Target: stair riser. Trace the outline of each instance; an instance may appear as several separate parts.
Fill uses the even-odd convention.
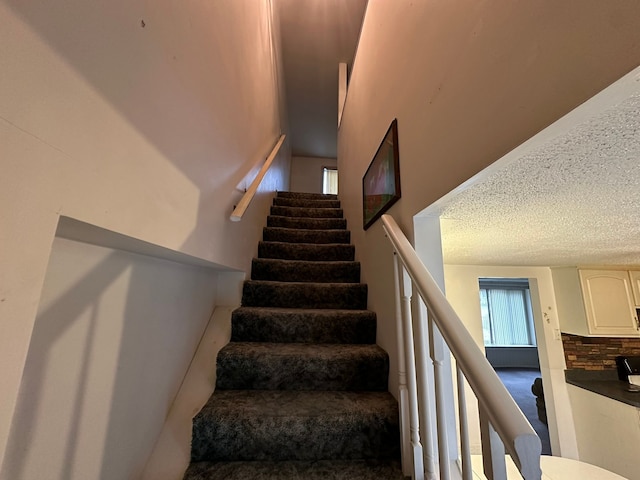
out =
[[[331,415],[316,417],[239,417],[235,416],[218,418],[213,421],[200,422],[198,417],[194,418],[192,450],[192,461],[265,461],[343,459],[398,458],[399,454],[398,440],[399,436],[397,408],[391,415],[368,418],[337,418]]]
[[[317,219],[280,216],[269,216],[267,219],[267,226],[270,227],[295,228],[306,229],[346,229],[347,223],[345,218],[333,218],[329,219],[315,218]]]
[[[232,316],[232,330],[231,341],[238,342],[264,342],[339,344],[371,344],[376,342],[376,322],[375,315],[359,315],[351,318],[346,315],[332,317],[308,316],[289,314],[274,315],[243,313],[236,310]]]
[[[302,479],[311,480],[407,480],[401,470],[401,465],[399,460],[356,460],[348,461],[342,460],[271,462],[205,462],[192,464],[185,474],[184,480],[281,480],[285,479],[298,480]]]
[[[367,391],[387,391],[388,361],[386,355],[362,355],[358,354],[334,357],[285,355],[279,353],[276,348],[274,352],[254,351],[247,349],[240,351],[224,348],[218,353],[217,364],[217,389],[228,390],[290,390]]]
[[[298,243],[331,244],[350,244],[350,232],[347,230],[309,230],[287,229],[268,227],[263,228],[263,241]]]
[[[292,198],[276,197],[273,201],[273,205],[280,206],[296,207],[311,208],[340,208],[340,201],[336,200],[324,200],[302,199]]]
[[[343,213],[342,209],[314,208],[284,207],[278,206],[272,206],[270,211],[272,215],[293,217],[316,218],[343,218]]]
[[[242,301],[242,306],[261,307],[266,307],[336,309],[346,309],[365,310],[367,306],[367,286],[363,284],[306,284],[298,283],[286,284],[248,281],[244,283]]]
[[[258,246],[258,257],[263,258],[311,261],[353,261],[355,257],[355,246],[347,244],[330,244],[324,245],[287,243],[283,242],[260,242]]]
[[[266,280],[284,282],[312,282],[325,283],[329,282],[338,283],[358,283],[360,280],[360,264],[357,262],[315,262],[295,261],[261,258],[252,260],[251,280]]]
[[[314,193],[292,192],[277,192],[277,198],[289,198],[300,199],[323,200],[337,200],[337,195],[333,194],[320,194]]]

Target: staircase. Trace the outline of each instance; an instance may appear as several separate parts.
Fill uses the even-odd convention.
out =
[[[193,421],[192,462],[185,475],[184,480],[243,479],[351,479],[403,479],[399,462],[399,430],[397,401],[387,392],[388,356],[376,343],[376,314],[367,310],[367,286],[360,283],[360,265],[354,261],[354,251],[336,195],[278,192],[252,267],[251,280],[245,282],[241,307],[233,312],[231,342],[219,352],[217,360],[217,380],[215,392]]]

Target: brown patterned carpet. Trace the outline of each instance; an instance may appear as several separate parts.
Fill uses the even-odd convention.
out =
[[[360,283],[360,264],[354,261],[354,251],[339,202],[335,196],[281,192],[275,199],[258,251],[258,258],[253,260],[251,280],[244,283],[242,306],[232,314],[232,342],[221,350],[217,359],[217,383],[215,392],[193,422],[192,461],[184,480],[243,479],[305,479],[400,480],[398,406],[387,390],[389,365],[387,353],[375,344],[376,314],[367,310],[367,286]]]

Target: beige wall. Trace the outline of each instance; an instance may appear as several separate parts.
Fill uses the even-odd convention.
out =
[[[363,269],[363,280],[370,284],[369,306],[378,312],[378,343],[391,353],[392,380],[397,370],[395,328],[386,326],[394,317],[392,254],[378,221],[365,233],[361,228],[361,179],[391,121],[398,118],[402,198],[389,211],[413,241],[413,216],[473,175],[635,67],[640,63],[640,3],[632,0],[616,0],[604,3],[598,0],[519,2],[504,0],[489,2],[466,1],[453,2],[369,0],[339,133],[338,167],[340,172],[340,196]]]
[[[0,163],[0,323],[0,458],[4,453],[59,215],[63,215],[228,267],[246,270],[259,238],[273,190],[288,190],[288,146],[281,154],[243,222],[229,223],[229,212],[281,131],[286,131],[280,79],[278,40],[272,42],[269,0],[220,0],[215,2],[135,1],[58,2],[1,0],[0,5]]]
[[[309,157],[298,157],[294,156],[291,160],[291,191],[313,193],[322,193],[323,171],[323,167],[337,167],[337,159],[333,158]]]

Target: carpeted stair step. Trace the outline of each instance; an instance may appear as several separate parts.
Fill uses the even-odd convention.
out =
[[[289,198],[300,199],[323,200],[337,200],[338,196],[335,194],[320,194],[316,193],[294,192],[277,192],[277,198]]]
[[[267,226],[270,227],[295,228],[306,229],[320,229],[324,230],[331,229],[346,229],[347,224],[345,218],[314,218],[292,217],[270,215],[267,219]]]
[[[296,207],[313,208],[340,208],[340,200],[312,199],[291,198],[279,197],[275,197],[273,200],[273,205],[282,206]]]
[[[396,460],[320,460],[322,461],[246,462],[200,462],[192,464],[187,471],[184,480],[279,480],[285,479],[296,480],[405,480],[401,470],[400,462]]]
[[[295,207],[271,206],[270,211],[271,215],[293,217],[316,218],[343,218],[343,210],[339,208],[311,208]]]
[[[265,258],[254,258],[252,261],[251,280],[265,280],[285,282],[360,283],[360,263],[352,261],[312,261]]]
[[[283,391],[274,390],[254,391],[216,390],[207,403],[193,420],[192,461],[275,461],[298,460],[307,461],[345,459],[399,459],[399,433],[397,401],[387,392]]]
[[[278,242],[265,242],[263,241],[258,243],[258,258],[266,258],[292,260],[319,261],[353,261],[355,257],[355,247],[350,244],[316,244],[300,243]]]
[[[343,229],[326,230],[312,229],[296,229],[276,227],[265,227],[263,230],[263,241],[269,241],[299,243],[331,244],[336,243],[350,244],[350,231]]]
[[[374,312],[366,310],[333,310],[311,309],[269,308],[241,307],[232,312],[232,327],[231,342],[283,342],[333,344],[343,343],[350,344],[373,344],[376,340],[376,316]]]
[[[217,358],[217,372],[216,389],[229,390],[282,390],[387,391],[388,368],[388,354],[377,345],[284,343],[232,342],[221,349]]]
[[[253,307],[273,307],[319,309],[343,309],[366,310],[367,306],[367,284],[327,283],[279,282],[250,280],[243,283],[242,306]]]

